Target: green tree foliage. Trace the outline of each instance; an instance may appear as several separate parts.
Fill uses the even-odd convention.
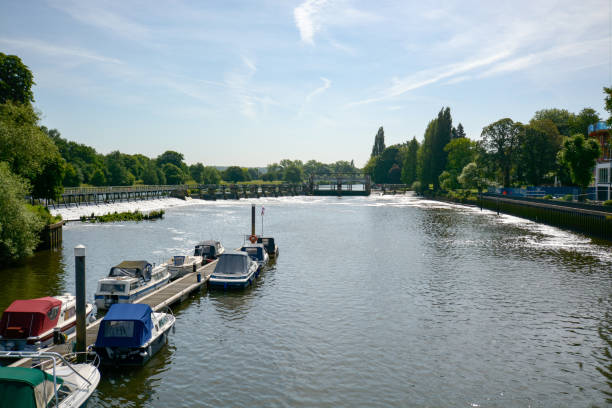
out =
[[[10,101],[19,104],[24,104],[28,105],[34,101],[33,94],[31,88],[34,84],[33,75],[27,66],[23,63],[19,57],[12,55],[7,55],[0,52],[0,105]]]
[[[223,180],[234,183],[245,181],[244,174],[244,173],[241,167],[237,166],[229,166],[223,173]]]
[[[95,186],[103,186],[107,184],[106,176],[102,170],[98,168],[94,172],[90,180],[90,183]]]
[[[439,184],[439,176],[446,167],[447,155],[443,148],[449,143],[451,138],[452,120],[449,107],[440,110],[438,117],[429,123],[424,136],[424,140],[419,150],[417,159],[418,167],[418,177],[423,186],[433,185],[435,190]]]
[[[605,103],[605,107],[606,111],[610,114],[610,116],[607,120],[608,125],[612,125],[612,88],[610,88],[604,87],[603,89],[605,97],[604,99]]]
[[[105,165],[103,155],[96,152],[95,148],[67,140],[62,138],[59,131],[55,129],[51,129],[41,126],[41,130],[46,133],[49,138],[54,142],[64,160],[74,168],[80,179],[80,182],[95,184],[90,180],[97,169],[104,169]]]
[[[124,164],[123,155],[119,151],[115,151],[108,154],[105,158],[106,165],[108,173],[107,178],[108,184],[114,186],[124,186],[133,185],[135,178],[128,170]]]
[[[478,167],[477,163],[473,162],[465,166],[458,178],[458,182],[466,189],[477,189],[479,193],[489,184],[485,177],[484,177],[482,169]]]
[[[202,163],[196,163],[196,164],[189,166],[189,172],[191,177],[194,181],[198,183],[202,183],[203,177],[204,167]]]
[[[383,127],[381,126],[376,134],[374,143],[371,154],[371,157],[376,157],[382,154],[385,149],[384,132]]]
[[[522,129],[522,124],[513,122],[510,118],[505,118],[486,126],[483,130],[481,135],[482,139],[481,144],[487,156],[489,164],[499,173],[504,187],[510,187],[512,171],[519,153],[520,137]]]
[[[570,126],[570,131],[572,135],[577,134],[583,134],[585,137],[588,136],[588,126],[596,123],[600,121],[601,119],[598,113],[594,109],[590,108],[583,108],[578,114],[574,115],[571,121]]]
[[[559,148],[557,136],[553,132],[552,136],[542,131],[543,127],[538,125],[538,121],[533,121],[534,125],[523,126],[519,135],[519,147],[516,165],[517,180],[527,184],[537,186],[542,184],[550,174],[557,169],[556,158]]]
[[[394,163],[390,169],[389,169],[387,177],[389,183],[394,184],[399,184],[401,181],[401,175],[402,171],[398,164]]]
[[[394,164],[400,165],[402,159],[400,155],[400,145],[393,145],[384,149],[384,150],[380,155],[375,157],[375,163],[372,176],[375,183],[390,183],[389,176],[389,172]],[[401,167],[400,169],[400,176],[401,174]]]
[[[165,176],[166,183],[170,185],[174,185],[183,184],[185,181],[185,176],[182,170],[177,166],[172,163],[168,162],[162,166],[162,170]]]
[[[81,185],[82,181],[82,175],[75,168],[72,164],[66,162],[64,175],[62,183],[63,187],[77,187]]]
[[[221,180],[221,174],[217,168],[210,166],[205,166],[203,172],[202,184],[219,184]]]
[[[171,163],[180,169],[184,166],[184,161],[183,163],[184,158],[183,154],[175,151],[166,151],[157,157],[156,160],[157,166],[161,168],[167,163]]]
[[[572,181],[577,185],[584,189],[588,186],[592,179],[593,173],[593,169],[596,163],[596,159],[600,156],[601,152],[599,144],[595,139],[590,138],[586,139],[582,134],[577,134],[567,139],[563,142],[563,147],[559,155],[559,160],[564,163],[569,167]]]
[[[330,166],[326,164],[319,162],[315,160],[310,160],[304,164],[303,170],[306,177],[309,177],[317,174],[322,175],[330,174],[332,171]]]
[[[284,180],[289,183],[300,183],[302,180],[303,173],[302,168],[295,164],[290,165],[284,169]]]
[[[408,141],[406,152],[402,166],[401,180],[404,184],[411,185],[417,178],[417,156],[419,148],[419,143],[416,139],[415,136],[409,143]]]
[[[444,171],[440,174],[439,179],[439,184],[441,189],[447,191],[453,190],[454,189],[458,187],[458,185],[455,177],[448,171]]]
[[[158,170],[152,161],[145,166],[143,171],[142,178],[143,184],[148,185],[157,185],[161,184],[158,175]]]
[[[32,180],[33,189],[32,190],[32,195],[34,198],[47,199],[57,199],[63,191],[63,185],[65,160],[58,154],[45,158],[42,171]]]
[[[39,241],[38,234],[45,223],[36,215],[27,209],[24,198],[28,193],[28,183],[22,178],[12,173],[8,164],[0,161],[0,264],[6,264],[22,257],[31,255]]]
[[[259,169],[257,168],[248,168],[249,179],[252,180],[257,180],[260,178]]]
[[[574,121],[575,115],[567,110],[565,109],[560,109],[554,108],[552,109],[545,109],[537,111],[532,119],[533,120],[541,120],[548,119],[552,121],[556,126],[560,134],[564,136],[569,136],[570,134],[572,124]]]
[[[477,143],[465,137],[462,137],[451,140],[444,148],[444,150],[447,154],[447,162],[446,169],[452,177],[456,179],[466,165],[474,160],[477,152]]]
[[[467,137],[462,124],[460,122],[457,127],[456,136],[458,138],[465,138]]]

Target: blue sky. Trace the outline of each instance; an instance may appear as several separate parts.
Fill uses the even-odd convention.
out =
[[[604,116],[602,87],[610,85],[610,1],[393,1],[308,0],[288,1],[30,1],[4,1],[0,7],[0,52],[18,55],[35,74],[35,105],[42,113],[44,125],[58,129],[65,138],[94,146],[100,152],[120,151],[155,156],[168,149],[182,152],[189,164],[262,166],[285,158],[322,161],[353,160],[361,167],[367,161],[378,126],[384,126],[387,145],[422,136],[427,124],[443,106],[450,106],[455,125],[461,122],[470,138],[478,139],[483,126],[505,117],[526,123],[537,109],[557,107],[576,112],[588,105]]]

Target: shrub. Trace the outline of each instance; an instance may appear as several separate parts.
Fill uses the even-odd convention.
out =
[[[553,198],[552,195],[548,194],[546,195],[541,198],[546,199],[548,199],[549,200]]]
[[[605,206],[612,206],[612,200],[606,200],[608,201],[604,201],[603,204]]]
[[[573,201],[573,195],[571,194],[567,194],[563,196],[563,200],[566,201]]]

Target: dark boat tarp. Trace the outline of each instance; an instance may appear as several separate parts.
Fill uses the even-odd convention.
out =
[[[113,304],[100,324],[95,347],[138,347],[150,340],[152,333],[152,329],[153,325],[151,317],[152,310],[150,306],[145,304]]]
[[[236,251],[228,251],[220,256],[214,271],[213,273],[218,274],[247,274],[249,266],[248,261],[248,255],[246,252]]]
[[[5,338],[25,338],[31,336],[37,336],[51,329],[57,325],[61,305],[61,301],[52,297],[45,297],[43,298],[24,300],[16,300],[6,309],[0,321],[0,334]]]

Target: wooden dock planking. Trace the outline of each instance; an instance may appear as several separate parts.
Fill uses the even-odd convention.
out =
[[[196,272],[190,273],[166,285],[165,285],[139,300],[135,303],[140,303],[149,304],[154,311],[158,311],[163,308],[185,300],[192,293],[205,285],[213,271],[217,261],[216,260],[198,268]],[[55,352],[64,355],[72,352],[72,342],[76,340],[76,332],[69,335],[65,344],[55,345],[43,350],[50,352]],[[102,318],[101,317],[87,326],[86,343],[88,345],[95,343]],[[9,365],[27,367],[31,366],[30,359],[21,359]],[[197,280],[197,274],[201,275],[200,283]]]

